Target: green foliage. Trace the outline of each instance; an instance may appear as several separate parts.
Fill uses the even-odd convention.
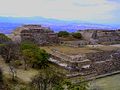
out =
[[[38,76],[37,74],[32,80],[32,83],[31,83],[35,89],[36,90],[87,90],[88,86],[88,83],[86,82],[81,82],[83,79],[81,78],[80,77],[79,82],[72,82],[72,80],[68,79],[63,76],[58,74],[49,68],[45,69],[42,69],[44,70],[40,72]]]
[[[10,43],[1,44],[0,47],[0,53],[1,55],[4,59],[6,63],[8,63],[12,60],[18,59],[19,55],[19,49],[18,45],[13,42],[8,42]]]
[[[35,66],[36,66],[40,68],[46,68],[48,65],[48,61],[49,55],[45,50],[41,49],[36,45],[32,43],[22,43],[21,46],[21,50],[22,54],[25,58],[26,60],[27,58],[27,63],[32,64],[33,69]]]
[[[73,82],[69,79],[65,79],[61,82],[59,86],[56,86],[58,87],[54,90],[66,90],[64,89],[69,90],[87,90],[88,86],[88,83],[86,82],[81,82],[83,79],[81,78],[80,77],[79,82]]]
[[[0,33],[0,43],[8,41],[12,40],[5,35],[5,34]]]
[[[22,62],[19,60],[15,60],[12,62],[15,68],[17,68],[22,65]]]
[[[46,68],[48,65],[48,61],[49,55],[50,54],[46,53],[46,51],[42,49],[38,49],[38,50],[35,55],[35,57],[36,61],[32,62],[38,65],[40,69],[41,68]]]
[[[5,49],[6,44],[0,44],[0,56],[3,52],[4,47]]]
[[[38,46],[37,45],[30,42],[22,42],[20,46],[21,50],[30,49],[30,50],[34,50],[38,49]]]
[[[59,37],[68,37],[69,36],[69,32],[65,31],[60,31],[58,34]]]
[[[0,33],[0,55],[4,54],[2,53],[7,53],[9,51],[6,50],[8,45],[9,42],[10,44],[11,40],[12,39],[8,38],[5,34]],[[6,56],[8,55],[6,54],[5,54]]]
[[[6,44],[0,44],[0,47],[2,47],[6,46]]]
[[[32,83],[31,83],[35,89],[36,90],[60,90],[62,89],[53,88],[57,86],[59,87],[60,83],[63,79],[63,78],[59,76],[59,75],[49,68],[45,69],[42,69],[41,72],[32,79]]]
[[[82,39],[82,37],[81,33],[73,33],[72,36],[77,39]]]

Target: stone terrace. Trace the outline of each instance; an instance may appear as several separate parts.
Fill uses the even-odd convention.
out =
[[[80,73],[81,75],[85,75],[94,74],[92,73],[99,75],[105,74],[111,72],[115,71],[120,70],[120,68],[118,68],[120,65],[120,59],[119,61],[120,57],[119,58],[120,54],[119,48],[117,48],[110,46],[99,46],[98,48],[96,47],[90,47],[92,48],[85,47],[81,48],[77,48],[62,46],[50,46],[46,47],[40,47],[42,48],[46,50],[47,50],[47,52],[51,54],[51,59],[49,60],[59,65],[60,66],[65,67],[63,68],[67,69],[71,71],[71,69],[73,74],[74,71],[78,71],[77,73]],[[107,50],[99,49],[103,47],[107,48],[105,47],[112,48],[109,50],[105,49]],[[79,74],[75,74],[77,75]],[[68,76],[70,76],[69,74]]]

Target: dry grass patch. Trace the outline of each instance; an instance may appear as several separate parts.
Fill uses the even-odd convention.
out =
[[[106,51],[110,51],[120,49],[119,47],[110,46],[108,45],[109,46],[103,45],[101,46],[97,45],[99,46],[96,45],[92,45],[94,46],[90,46],[89,48],[95,50],[95,49],[101,51],[99,50]]]
[[[95,50],[90,49],[92,48],[85,47],[77,48],[65,46],[46,46],[42,47],[39,47],[45,50],[49,53],[52,53],[53,48],[54,49],[66,54],[71,55],[82,54],[87,53],[98,52]]]

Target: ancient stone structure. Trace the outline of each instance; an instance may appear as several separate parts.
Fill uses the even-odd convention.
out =
[[[20,31],[21,41],[31,41],[37,44],[41,45],[45,45],[49,44],[58,43],[59,41],[58,36],[57,38],[57,34],[56,34],[51,30],[50,29],[50,28],[43,27],[40,25],[23,25],[21,28],[20,26],[21,32]]]
[[[66,46],[75,47],[82,47],[86,45],[90,44],[90,42],[85,40],[80,40],[76,41],[61,41],[61,44]]]
[[[116,31],[120,36],[120,29]]]
[[[67,55],[58,51],[53,51],[55,52],[51,53],[51,58],[55,60],[50,60],[54,62],[54,61],[58,63],[57,64],[65,68],[66,69],[74,71],[72,72],[77,71],[79,71],[83,75],[85,76],[94,74],[95,75],[100,75],[113,72],[115,71],[119,71],[120,69],[120,50],[115,50],[111,51],[102,51],[95,53],[80,54],[76,55]]]
[[[62,53],[58,51],[53,51],[51,54],[51,58],[54,59],[56,59],[59,63],[57,64],[64,64],[63,67],[69,70],[76,70],[74,71],[79,70],[82,68],[88,68],[90,65],[91,61],[87,59],[85,54],[73,55],[69,55]],[[65,65],[67,66],[64,66]]]
[[[86,38],[86,40],[91,42],[91,44],[98,44],[101,43],[99,44],[109,43],[107,44],[111,43],[109,44],[115,43],[119,43],[120,41],[120,34],[119,30],[79,30],[81,31],[77,31],[81,33],[84,38],[85,40]]]

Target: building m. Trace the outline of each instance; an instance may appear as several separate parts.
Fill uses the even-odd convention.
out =
[[[23,25],[21,28],[20,26],[21,32],[20,31],[21,41],[31,41],[37,44],[42,45],[54,44],[59,42],[59,41],[58,37],[56,33],[53,33],[55,32],[49,29],[51,28],[43,27],[40,25],[33,25],[29,24],[31,25]]]

